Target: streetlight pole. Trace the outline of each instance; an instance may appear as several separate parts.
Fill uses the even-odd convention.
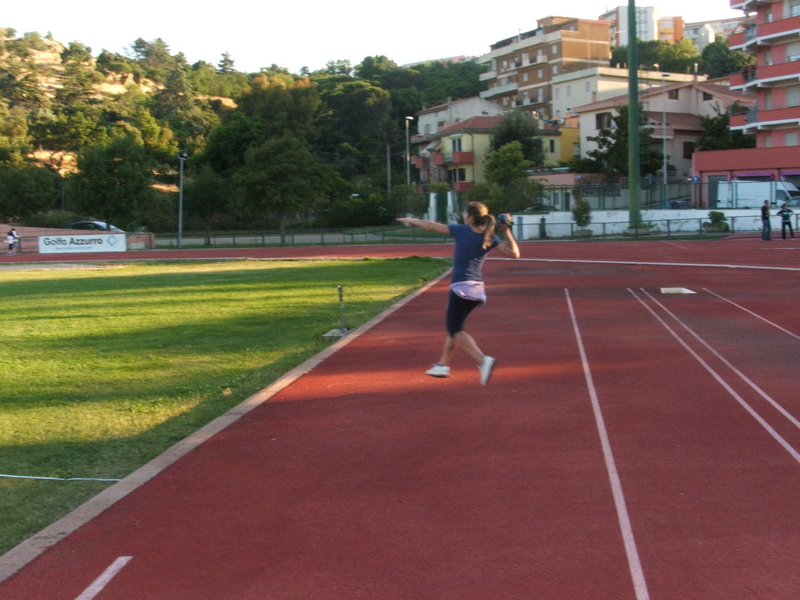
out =
[[[407,185],[411,186],[410,169],[410,140],[409,127],[410,121],[414,120],[414,117],[410,116],[405,117],[406,141],[406,165]]]
[[[666,208],[668,178],[667,145],[666,102],[665,86],[666,80],[669,76],[669,73],[661,72],[662,82],[662,103],[663,107],[662,114],[662,139],[663,169],[662,207],[662,208]]]
[[[182,247],[183,213],[183,192],[184,170],[184,161],[188,158],[188,154],[184,151],[180,151],[177,156],[180,164],[179,187],[179,202],[178,225],[178,248],[181,249]]]

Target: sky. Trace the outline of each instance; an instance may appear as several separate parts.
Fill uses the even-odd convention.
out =
[[[334,60],[348,60],[355,66],[367,56],[384,55],[399,65],[461,55],[478,56],[489,52],[489,44],[535,28],[537,19],[553,15],[595,19],[608,8],[627,5],[627,1],[603,2],[572,0],[556,13],[529,1],[507,0],[498,6],[472,0],[444,3],[383,2],[372,0],[285,0],[254,3],[239,0],[178,2],[167,0],[140,0],[134,3],[118,3],[105,0],[84,0],[78,3],[49,0],[5,0],[0,11],[0,27],[14,28],[19,36],[27,32],[52,33],[54,39],[66,45],[73,40],[90,47],[95,57],[102,49],[125,54],[134,40],[141,37],[148,42],[161,37],[169,46],[172,54],[183,52],[190,64],[202,60],[216,65],[226,51],[235,62],[234,68],[243,72],[255,72],[274,63],[297,74],[304,65],[314,71]],[[640,0],[636,6],[659,6],[662,16],[683,16],[685,23],[741,16],[742,12],[730,10],[728,0],[671,0],[662,4]]]

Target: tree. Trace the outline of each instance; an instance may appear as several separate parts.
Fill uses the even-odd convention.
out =
[[[322,109],[320,97],[315,85],[308,79],[302,78],[296,79],[292,76],[276,73],[260,73],[251,80],[249,89],[239,100],[239,109],[249,117],[257,117],[268,127],[270,137],[283,135],[287,131],[297,138],[312,141],[317,137],[319,129],[318,122]]]
[[[485,165],[485,175],[488,182],[502,186],[506,186],[520,179],[527,178],[531,163],[523,154],[521,142],[515,140],[504,145],[497,149],[490,152]]]
[[[628,175],[628,105],[618,107],[619,114],[612,118],[613,128],[601,128],[597,136],[588,136],[587,140],[597,142],[598,148],[586,153],[596,167],[589,172],[601,172],[606,174],[610,181],[616,181],[619,177]],[[647,126],[647,117],[640,107],[640,162],[641,174],[655,174],[662,167],[663,155],[654,143],[652,139],[653,128]]]
[[[755,56],[737,51],[731,51],[726,41],[718,36],[715,42],[711,43],[703,50],[700,71],[712,78],[729,76],[732,73],[739,72],[744,66],[755,63]]]
[[[86,147],[78,154],[77,161],[78,172],[69,178],[69,195],[75,210],[87,216],[98,216],[107,223],[117,220],[132,220],[141,217],[140,207],[151,200],[152,191],[150,187],[152,176],[153,163],[142,144],[138,143],[131,134],[112,138],[106,142]]]
[[[495,128],[490,139],[490,147],[492,151],[496,151],[502,147],[512,142],[518,142],[524,158],[534,167],[541,167],[544,163],[544,154],[542,140],[535,122],[516,111],[511,111],[505,115]]]
[[[226,75],[234,72],[234,61],[231,57],[229,53],[225,52],[221,55],[221,58],[218,64],[217,71],[218,74]]]
[[[230,181],[213,171],[211,167],[206,164],[201,167],[199,171],[188,178],[185,193],[185,207],[188,214],[202,219],[208,236],[211,224],[211,219],[214,215],[227,210],[232,198],[232,187]]]
[[[701,56],[691,40],[688,38],[684,38],[679,41],[665,47],[661,49],[658,63],[660,70],[665,72],[686,73],[693,72],[695,64],[700,62]]]
[[[488,206],[492,212],[520,211],[535,203],[538,195],[538,186],[529,181],[528,174],[531,164],[523,155],[521,142],[513,141],[490,153],[487,159],[485,169],[485,176],[490,185]]]
[[[4,221],[15,220],[46,210],[52,207],[58,196],[56,182],[57,176],[47,169],[25,164],[7,165],[0,167],[0,220]]]
[[[743,148],[756,148],[756,140],[754,135],[746,135],[740,131],[730,131],[730,113],[740,111],[740,106],[737,102],[723,112],[718,104],[713,107],[717,116],[699,116],[703,130],[695,145],[695,151],[721,150]]]
[[[310,150],[308,144],[287,131],[280,137],[271,138],[259,146],[251,148],[246,152],[244,166],[235,172],[233,179],[236,188],[240,191],[239,208],[252,217],[274,216],[279,225],[282,245],[284,243],[287,220],[297,214],[311,211],[327,198],[325,192],[335,183],[336,173],[329,167],[320,163]]]

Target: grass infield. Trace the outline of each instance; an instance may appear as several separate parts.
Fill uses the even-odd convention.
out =
[[[3,300],[2,308],[3,348],[0,361],[0,474],[70,478],[122,478],[333,342],[321,336],[340,325],[337,284],[344,287],[346,324],[349,329],[364,323],[393,302],[446,270],[450,261],[413,257],[409,259],[344,261],[249,261],[167,264],[109,264],[69,270],[0,271]],[[29,480],[0,478],[0,555],[112,484],[107,482]]]

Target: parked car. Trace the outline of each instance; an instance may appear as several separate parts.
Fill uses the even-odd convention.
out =
[[[70,229],[96,231],[108,231],[116,233],[124,233],[124,231],[112,225],[108,225],[106,222],[96,221],[81,221],[70,224],[69,230]]]
[[[668,202],[668,208],[673,209],[684,209],[690,207],[689,201],[683,200],[672,200]]]
[[[539,212],[544,212],[557,211],[556,207],[549,205],[541,203],[537,203],[524,209],[524,212],[528,213]]]

